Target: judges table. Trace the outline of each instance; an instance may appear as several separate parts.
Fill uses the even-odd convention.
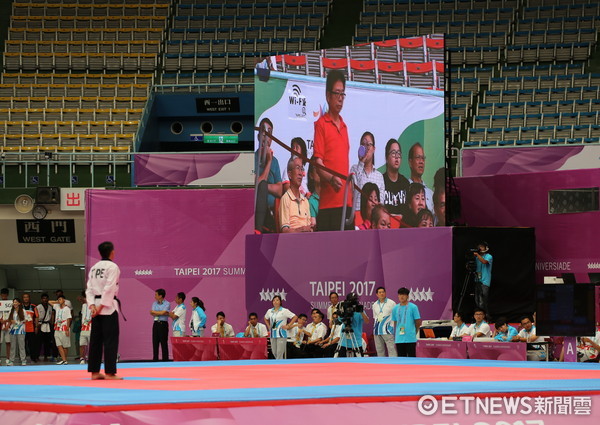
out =
[[[198,361],[223,360],[267,359],[267,338],[226,338],[204,337],[170,337],[174,361]]]
[[[451,358],[460,359],[481,359],[502,360],[523,361],[527,361],[527,344],[516,342],[497,342],[479,341],[470,342],[428,339],[419,339],[417,343],[416,353],[418,357]]]

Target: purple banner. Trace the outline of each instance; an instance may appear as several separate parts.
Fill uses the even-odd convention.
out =
[[[285,307],[297,314],[310,312],[311,308],[318,308],[325,312],[329,304],[328,296],[331,291],[337,291],[342,299],[351,291],[357,292],[368,316],[372,318],[371,304],[376,300],[375,288],[382,286],[386,288],[388,297],[397,302],[397,290],[403,286],[411,289],[411,300],[418,306],[423,319],[451,319],[452,269],[452,228],[428,228],[424,229],[400,229],[353,232],[326,232],[307,234],[252,235],[246,238],[246,297],[248,310],[257,312],[261,318],[272,305],[271,300],[274,295],[281,294]],[[365,325],[365,332],[371,333],[371,325]]]
[[[571,146],[558,146],[503,148],[461,149],[461,161],[462,177],[468,177],[505,174],[511,174],[588,169],[600,168],[600,146],[596,145],[589,146],[575,145]]]
[[[252,173],[253,165],[252,154],[230,153],[211,153],[191,154],[136,154],[134,165],[134,183],[138,186],[173,186],[211,184],[228,185],[251,185],[254,180]]]
[[[152,358],[152,319],[150,312],[156,288],[164,288],[167,293],[166,299],[175,307],[174,298],[178,291],[186,293],[186,328],[191,318],[189,303],[193,295],[203,300],[207,309],[207,326],[214,324],[216,311],[223,310],[227,315],[227,321],[239,332],[247,321],[243,297],[235,296],[244,292],[244,239],[253,230],[253,207],[254,191],[250,189],[204,190],[183,190],[146,191],[134,190],[87,190],[87,268],[98,261],[97,245],[107,239],[115,243],[115,262],[121,267],[120,294],[124,312],[128,320],[121,323],[120,353],[123,360]]]
[[[497,226],[536,227],[536,281],[541,284],[544,276],[559,276],[563,273],[575,273],[577,282],[589,282],[588,272],[600,272],[600,250],[591,248],[597,246],[600,239],[600,211],[564,214],[548,214],[548,191],[561,189],[598,187],[600,180],[600,169],[479,177],[457,178],[456,182],[460,192],[463,220],[471,226]]]

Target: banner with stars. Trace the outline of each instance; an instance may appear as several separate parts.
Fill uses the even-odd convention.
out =
[[[408,287],[411,291],[410,300],[419,307],[422,318],[433,320],[451,318],[452,278],[452,228],[376,230],[359,232],[328,232],[304,234],[248,235],[246,241],[246,303],[248,311],[256,311],[260,318],[272,305],[271,301],[274,295],[281,295],[284,306],[296,314],[309,314],[312,308],[318,308],[325,313],[329,304],[329,294],[333,291],[338,293],[341,301],[350,292],[356,292],[368,315],[372,318],[371,304],[377,300],[376,289],[381,286],[385,288],[389,299],[398,302],[397,292],[400,287]],[[367,325],[363,328],[367,333],[372,327]]]

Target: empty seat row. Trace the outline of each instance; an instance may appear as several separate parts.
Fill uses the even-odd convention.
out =
[[[596,137],[599,133],[600,129],[600,125],[596,124],[591,124],[587,125],[549,125],[526,127],[487,128],[469,128],[467,141],[498,140],[538,139],[571,138],[582,138]]]
[[[301,38],[312,37],[318,38],[321,31],[321,27],[314,25],[307,26],[299,25],[286,25],[284,26],[222,27],[216,28],[174,28],[169,33],[169,40],[218,40],[241,39],[276,38],[292,38],[297,37]]]
[[[35,28],[46,29],[93,29],[110,28],[114,29],[129,28],[166,28],[166,17],[154,16],[135,16],[105,17],[76,17],[64,16],[27,17],[13,16],[11,19],[11,28],[24,28],[31,29]]]
[[[588,42],[595,43],[597,40],[597,31],[593,28],[584,28],[582,29],[572,29],[556,30],[558,29],[546,30],[520,31],[513,33],[512,40],[512,44],[516,45],[527,44],[552,43]]]
[[[489,88],[493,90],[496,89],[506,90],[515,89],[533,89],[548,88],[590,86],[600,85],[600,74],[591,73],[593,74],[548,75],[536,76],[521,76],[493,77],[487,81],[483,81],[484,84],[489,84]]]
[[[249,52],[247,53],[218,53],[210,54],[206,53],[202,54],[166,54],[164,58],[164,70],[169,73],[178,71],[185,72],[192,72],[196,70],[203,70],[208,71],[209,69],[218,70],[250,70],[254,69],[257,59],[263,55]]]
[[[120,41],[143,40],[163,40],[164,30],[160,28],[145,28],[141,29],[129,28],[124,29],[120,28],[93,28],[95,29],[83,28],[60,29],[36,28],[32,29],[26,28],[11,28],[9,31],[9,40],[38,41]]]
[[[528,63],[551,62],[586,61],[589,58],[591,53],[592,43],[586,42],[580,42],[576,43],[549,43],[533,45],[512,46],[508,46],[506,50],[506,60],[507,64],[514,63]]]
[[[0,96],[4,97],[8,97],[12,96],[16,97],[39,96],[56,97],[60,96],[73,97],[89,97],[93,96],[106,97],[110,96],[123,97],[138,97],[147,95],[149,86],[145,84],[52,84],[48,85],[44,84],[0,84]]]
[[[113,73],[107,74],[63,73],[4,73],[0,75],[0,83],[5,84],[151,84],[153,79],[153,74],[129,74]]]
[[[134,71],[147,72],[154,72],[157,64],[157,55],[140,53],[136,54],[116,53],[112,54],[96,53],[75,53],[71,54],[63,53],[4,53],[4,69],[8,72],[21,70],[22,71],[50,71],[54,70],[61,71],[123,71],[130,72]]]
[[[576,112],[531,114],[492,115],[476,115],[473,119],[473,128],[520,127],[550,125],[581,125],[600,124],[598,120],[598,110],[591,112]]]
[[[135,133],[140,125],[137,119],[132,121],[0,121],[0,131],[5,134],[18,134],[67,133],[80,134]]]
[[[524,19],[530,18],[534,19],[539,18],[573,17],[592,16],[600,16],[600,3],[596,3],[582,4],[583,3],[576,4],[543,6],[529,7],[523,8],[522,15]]]
[[[505,147],[510,146],[519,146],[523,147],[530,146],[560,145],[569,144],[596,144],[600,143],[600,137],[594,136],[589,137],[565,138],[556,138],[550,139],[546,138],[536,139],[499,140],[471,141],[464,141],[464,147],[468,148],[487,147],[494,147],[501,146]]]
[[[78,138],[74,135],[70,138],[65,136],[61,138],[66,142],[64,146],[48,145],[42,145],[10,146],[2,147],[0,144],[0,149],[4,155],[8,164],[12,161],[19,162],[23,162],[46,163],[51,160],[56,161],[73,161],[78,163],[92,161],[96,164],[103,162],[112,163],[129,162],[131,159],[129,154],[133,149],[133,135],[123,135],[120,146],[112,145],[116,142],[110,138],[99,137],[101,138],[88,137]],[[53,139],[61,139],[59,136]]]
[[[399,11],[369,12],[362,12],[360,18],[360,22],[364,24],[370,23],[375,24],[409,23],[414,22],[453,22],[483,20],[490,20],[513,19],[517,10],[510,8],[491,8],[489,9],[467,9],[425,10],[409,11],[405,10]]]
[[[323,27],[325,23],[326,15],[321,13],[316,14],[262,15],[242,15],[204,16],[175,16],[173,19],[173,28],[178,28],[182,29],[191,28],[210,28],[233,27],[278,26],[296,26],[300,25],[307,26],[315,26]]]
[[[167,16],[169,13],[169,3],[165,2],[158,4],[112,4],[106,3],[84,4],[74,3],[70,4],[66,4],[58,2],[36,3],[29,3],[15,2],[13,5],[13,16],[54,16],[89,17],[126,16]]]
[[[160,84],[165,85],[175,85],[179,84],[183,85],[200,84],[232,84],[245,83],[249,84],[254,82],[254,72],[251,71],[242,73],[238,72],[212,72],[180,73],[165,73],[161,74]]]
[[[380,11],[435,10],[470,9],[504,7],[509,7],[514,8],[520,6],[520,1],[516,0],[424,0],[367,0],[364,4],[364,11]]]
[[[581,29],[589,29],[597,27],[600,22],[600,17],[596,16],[568,17],[566,16],[560,16],[552,18],[521,19],[516,21],[516,30],[519,31],[528,30],[532,31],[539,30],[558,30]]]
[[[484,92],[484,101],[488,103],[509,102],[515,102],[519,101],[523,102],[532,101],[551,101],[589,99],[599,99],[599,86],[591,86],[589,87],[561,87],[549,89],[548,88],[542,89],[498,90],[489,90]]]
[[[119,146],[131,149],[134,136],[134,133],[118,134],[72,134],[68,133],[58,134],[45,133],[41,134],[0,135],[0,146],[3,146],[3,152],[21,152],[23,147],[36,148],[40,152],[45,151],[72,152],[74,147],[83,146],[108,145]],[[68,149],[60,149],[60,147],[68,147]],[[121,149],[115,151],[128,151]],[[32,152],[31,148],[26,152]]]
[[[147,97],[0,97],[0,108],[13,109],[40,109],[44,108],[67,109],[137,109],[144,108],[147,101]]]
[[[481,103],[477,103],[477,114],[484,115],[488,115],[507,114],[511,115],[526,114],[540,114],[580,112],[581,113],[592,112],[600,110],[600,99],[577,99],[575,100],[539,101],[517,102]]]
[[[54,2],[54,3],[59,2],[65,4],[128,4],[133,4],[137,5],[142,4],[162,4],[166,3],[165,0],[45,0],[49,3]],[[38,0],[19,0],[18,3],[41,3],[44,1]]]
[[[500,67],[500,76],[538,76],[555,75],[578,74],[583,74],[585,67],[583,62],[579,62],[577,63],[564,63],[550,64],[528,65],[508,65]]]
[[[125,53],[129,54],[134,53],[142,53],[157,54],[160,50],[160,41],[156,40],[140,41],[142,40],[116,41],[22,41],[10,40],[6,42],[6,52],[11,53]]]
[[[307,38],[271,38],[249,39],[209,40],[171,40],[166,42],[166,54],[192,53],[215,53],[270,52],[293,51],[308,51],[317,49],[317,39],[313,37]]]
[[[132,121],[140,119],[143,109],[76,109],[48,108],[30,109],[26,108],[18,109],[0,108],[0,121]]]
[[[429,22],[398,24],[358,24],[355,31],[354,44],[371,41],[379,40],[385,36],[392,37],[436,34],[469,33],[479,34],[480,33],[494,33],[503,32],[507,33],[510,29],[511,20],[481,20],[483,21],[451,22],[453,21],[437,22],[433,23]]]
[[[508,33],[504,32],[496,32],[492,33],[483,33],[475,34],[477,33],[447,34],[446,36],[446,40],[449,47],[459,47],[486,46],[505,46],[507,43]]]
[[[297,2],[252,2],[226,3],[222,4],[218,3],[214,3],[198,2],[194,4],[181,4],[176,7],[175,14],[178,16],[210,16],[233,15],[243,15],[248,14],[253,15],[266,14],[276,15],[281,14],[324,13],[328,13],[330,8],[330,1],[299,1]]]

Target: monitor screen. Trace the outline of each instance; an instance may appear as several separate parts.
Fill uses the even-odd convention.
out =
[[[536,294],[536,329],[538,335],[557,336],[594,336],[596,331],[595,314],[595,285],[581,283],[573,284],[537,285]]]

